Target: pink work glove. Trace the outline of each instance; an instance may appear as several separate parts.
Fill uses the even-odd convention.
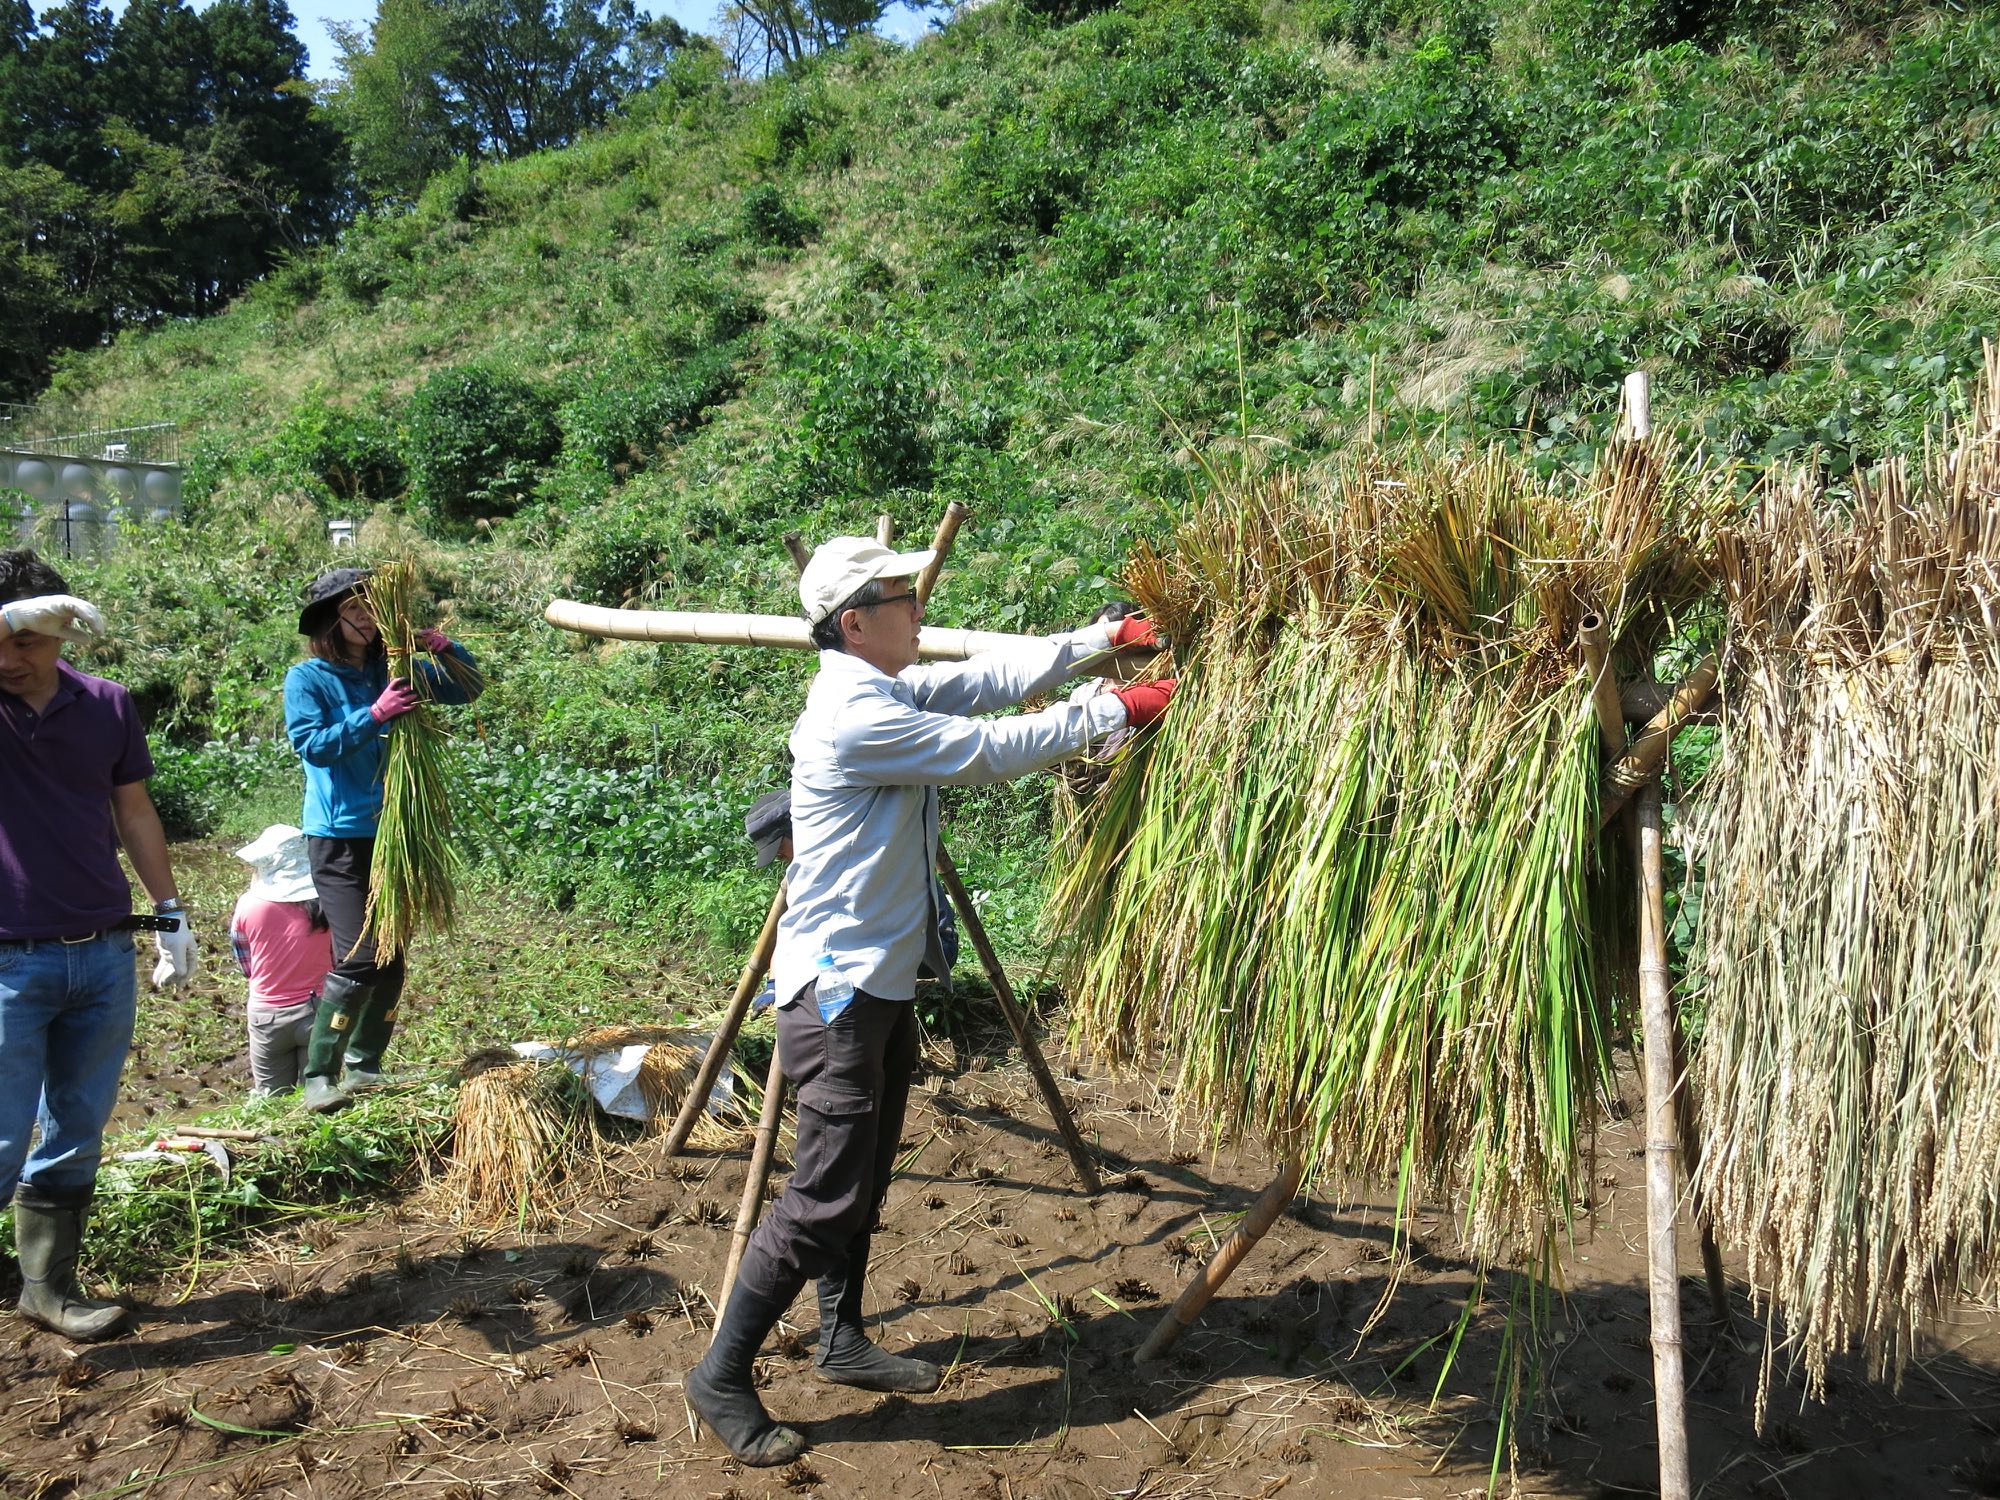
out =
[[[411,684],[403,678],[391,679],[369,710],[376,723],[381,724],[411,711],[419,706],[420,701]]]
[[[434,627],[427,627],[417,632],[416,639],[419,646],[428,653],[439,654],[447,652],[452,644],[449,637],[442,631]]]
[[[1112,636],[1112,647],[1121,650],[1132,646],[1148,647],[1157,649],[1162,646],[1152,621],[1141,615],[1129,615],[1117,621]]]
[[[1166,678],[1115,689],[1113,694],[1124,704],[1128,718],[1128,725],[1135,728],[1154,722],[1163,714],[1177,687],[1177,679]]]

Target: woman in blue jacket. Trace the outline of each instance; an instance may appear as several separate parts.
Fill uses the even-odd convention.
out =
[[[336,965],[325,981],[304,1068],[303,1099],[307,1109],[323,1113],[345,1108],[352,1093],[380,1086],[382,1056],[392,1035],[406,971],[403,952],[382,956],[364,929],[375,835],[382,803],[388,722],[424,702],[468,703],[483,687],[472,655],[434,628],[420,632],[418,644],[433,657],[455,657],[456,674],[434,659],[416,664],[428,688],[422,700],[409,680],[389,677],[386,652],[363,589],[367,571],[342,567],[313,580],[298,624],[311,656],[288,670],[284,687],[287,734],[305,766],[306,791],[301,826],[307,838],[314,887],[331,930]]]

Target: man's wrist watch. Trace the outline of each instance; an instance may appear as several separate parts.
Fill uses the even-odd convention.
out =
[[[184,912],[185,908],[179,898],[174,897],[155,903],[155,914],[160,915],[166,915]]]

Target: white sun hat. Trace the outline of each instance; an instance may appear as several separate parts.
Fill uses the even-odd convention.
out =
[[[316,899],[317,893],[312,880],[306,841],[300,830],[290,825],[270,825],[252,842],[236,851],[237,858],[252,866],[255,873],[248,893],[273,901],[302,902]]]
[[[816,625],[830,616],[866,584],[879,579],[916,576],[937,556],[933,549],[899,554],[869,538],[834,537],[816,549],[800,577],[799,594],[807,622]]]

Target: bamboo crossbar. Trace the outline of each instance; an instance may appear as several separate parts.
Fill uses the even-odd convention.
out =
[[[750,646],[803,650],[815,650],[808,623],[797,617],[690,611],[655,611],[610,609],[558,598],[547,605],[543,617],[552,626],[594,636],[618,640]],[[1026,635],[926,625],[920,632],[919,658],[928,661],[965,660],[989,651],[1039,638]]]
[[[1716,686],[1719,669],[1718,658],[1711,652],[1682,680],[1666,705],[1648,721],[1623,755],[1604,770],[1600,787],[1599,828],[1607,827],[1636,792],[1651,782],[1663,766],[1675,734],[1701,711]]]

